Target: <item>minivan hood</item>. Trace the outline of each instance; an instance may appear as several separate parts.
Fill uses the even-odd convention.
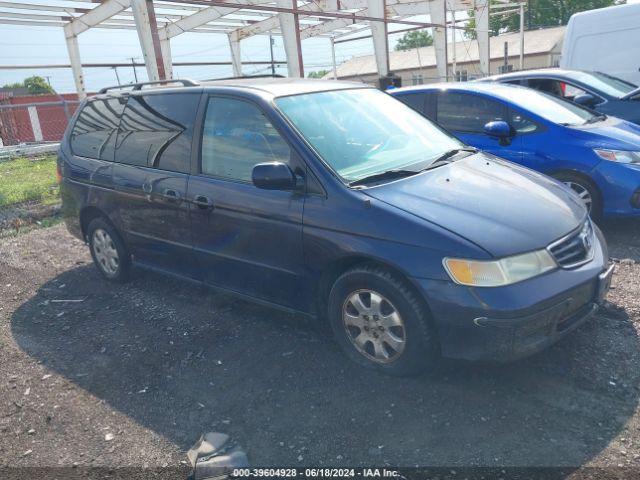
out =
[[[584,205],[570,190],[554,180],[486,153],[478,153],[447,165],[396,181],[362,190],[368,195],[449,230],[476,244],[495,257],[501,257],[543,248],[578,227],[587,215]]]

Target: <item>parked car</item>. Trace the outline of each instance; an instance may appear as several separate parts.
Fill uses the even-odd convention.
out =
[[[404,88],[392,91],[392,95],[426,115],[466,143],[482,150],[554,177],[569,186],[584,202],[593,218],[598,219],[602,216],[640,216],[640,126],[612,117],[600,114],[554,96],[519,86],[472,82]]]
[[[640,4],[632,3],[604,8],[589,10],[571,15],[565,33],[560,61],[560,67],[567,69],[577,69],[601,71],[635,84],[640,84],[640,57],[637,52],[640,44]]]
[[[62,140],[58,163],[65,220],[71,232],[87,242],[98,271],[109,280],[125,281],[133,262],[178,275],[269,305],[329,320],[340,346],[355,362],[393,374],[410,374],[431,366],[440,353],[450,357],[507,360],[536,352],[569,333],[591,315],[608,290],[611,273],[605,241],[578,198],[563,185],[547,177],[469,147],[389,95],[361,84],[289,79],[240,79],[197,84],[186,80],[183,87],[106,90],[82,103]]]
[[[489,77],[478,81],[490,81],[524,86],[555,95],[608,115],[612,115],[636,124],[640,124],[640,88],[636,85],[600,72],[590,72],[573,70],[551,69],[521,71]]]

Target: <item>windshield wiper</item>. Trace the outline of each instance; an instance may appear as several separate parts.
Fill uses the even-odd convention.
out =
[[[434,168],[447,160],[459,154],[465,152],[472,153],[476,153],[480,150],[472,147],[465,147],[463,148],[452,149],[447,151],[438,157],[427,167],[423,170],[427,170],[431,168]]]
[[[351,182],[350,181],[349,186],[354,186],[363,185],[371,182],[396,179],[414,175],[420,172],[415,170],[397,169],[389,170],[367,176]]]

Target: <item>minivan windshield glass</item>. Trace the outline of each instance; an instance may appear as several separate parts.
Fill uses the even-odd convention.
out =
[[[600,116],[585,108],[563,99],[531,89],[510,87],[509,92],[509,97],[510,101],[522,108],[531,112],[551,122],[563,125],[579,125],[591,122],[600,117]]]
[[[352,89],[312,93],[276,98],[276,105],[332,169],[348,183],[393,170],[423,170],[449,151],[463,148],[463,144],[403,103],[376,89],[358,88]]]
[[[633,84],[617,78],[598,72],[575,72],[575,79],[594,89],[598,90],[613,97],[619,98],[624,96],[639,87]]]

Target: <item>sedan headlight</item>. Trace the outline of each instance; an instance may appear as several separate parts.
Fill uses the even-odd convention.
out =
[[[605,150],[603,149],[594,149],[594,152],[601,158],[605,160],[617,162],[622,163],[640,163],[640,152],[636,151]]]
[[[494,287],[508,285],[537,276],[543,273],[556,268],[556,263],[547,250],[541,250],[504,258],[499,260],[485,261],[451,258],[447,257],[443,261],[445,269],[454,282],[464,285],[482,287]]]

